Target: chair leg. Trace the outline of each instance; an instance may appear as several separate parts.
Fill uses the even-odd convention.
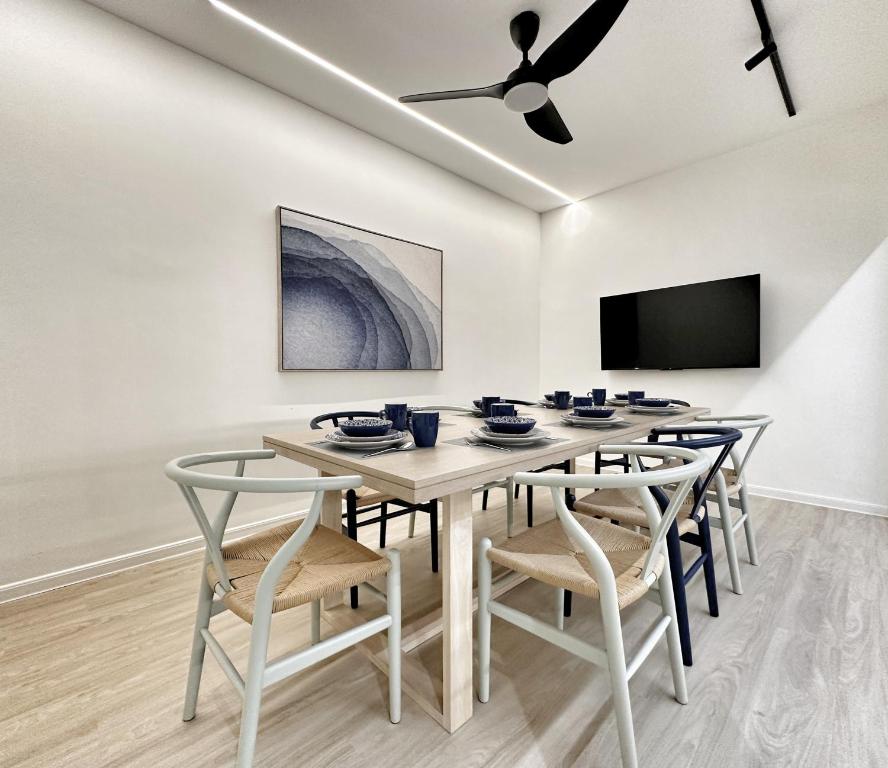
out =
[[[381,549],[385,548],[387,517],[387,502],[382,502],[381,504],[379,538],[379,548]]]
[[[595,474],[601,474],[601,462],[602,458],[600,452],[596,451],[595,456]]]
[[[356,495],[353,489],[349,489],[346,494],[347,528],[347,536],[353,540],[357,541],[357,507],[356,503],[357,499]],[[357,586],[350,587],[350,604],[352,609],[356,609],[359,605],[358,590]]]
[[[389,699],[390,719],[393,724],[401,721],[401,593],[400,558],[398,550],[388,550],[387,555],[391,564],[386,581],[387,611],[393,622],[388,630],[387,644],[389,687]]]
[[[271,615],[254,616],[251,633],[248,665],[241,719],[237,758],[237,768],[251,768],[254,754],[263,686],[263,679],[267,658],[267,650],[270,631]]]
[[[514,491],[514,498],[518,500],[520,493],[520,486],[519,484],[515,484]]]
[[[703,568],[710,615],[716,617],[719,615],[717,593],[717,588],[714,567],[714,562],[708,513],[707,512],[698,526],[702,542],[702,548],[705,559],[703,563]]]
[[[744,529],[749,557],[750,564],[755,566],[759,565],[759,559],[755,535],[750,516],[750,506],[747,491],[745,485],[741,485],[739,489],[740,509],[742,514],[746,515],[744,522]]]
[[[432,569],[432,573],[437,573],[439,569],[438,546],[438,506],[437,499],[434,499],[429,502],[430,530],[430,534]]]
[[[686,595],[683,573],[683,565],[681,553],[681,544],[677,527],[674,522],[666,535],[668,560],[676,613],[676,620],[680,641],[682,659],[685,666],[692,666],[693,662]]]
[[[724,479],[720,474],[715,479],[716,490],[720,515],[720,521],[722,529],[733,592],[739,595],[743,594],[735,537],[734,528],[732,521],[732,510],[730,506]]]
[[[526,498],[527,520],[527,527],[532,529],[533,525],[533,485],[528,485],[526,489]]]
[[[511,538],[513,534],[514,506],[513,489],[514,482],[512,478],[508,478],[506,486],[506,501],[507,533],[507,537]]]
[[[416,509],[410,512],[409,519],[408,538],[413,538],[415,531]]]
[[[313,600],[311,603],[311,644],[315,645],[320,642],[321,637],[320,620],[320,613],[321,605],[320,600]]]
[[[564,629],[565,592],[563,588],[556,588],[555,597],[555,626],[560,630]]]
[[[676,609],[669,563],[667,562],[658,580],[658,592],[663,613],[670,617],[670,622],[666,629],[666,637],[676,701],[682,704],[688,704],[688,694],[678,627]]]
[[[479,701],[485,703],[489,701],[490,683],[491,627],[491,616],[489,609],[492,575],[491,565],[487,554],[493,543],[489,538],[483,538],[479,544],[477,573],[478,585],[478,612],[477,616],[478,646],[478,665],[479,671],[478,694]]]
[[[615,588],[612,595],[602,593],[601,608],[609,670],[611,681],[613,705],[616,718],[621,750],[623,768],[637,768],[638,764],[628,685],[628,679],[623,644],[621,623]]]
[[[485,489],[482,494],[482,511],[486,511],[488,505],[489,491]]]
[[[572,611],[572,591],[566,589],[565,593],[564,610],[564,618],[570,618]]]
[[[206,578],[206,567],[201,570],[201,578],[190,662],[186,690],[183,721],[191,721],[195,716],[206,646],[201,630],[208,629],[211,616],[213,597],[213,591]]]

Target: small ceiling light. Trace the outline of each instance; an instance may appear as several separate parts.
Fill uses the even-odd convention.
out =
[[[215,8],[241,23],[249,27],[293,52],[382,102],[422,123],[526,181],[531,183],[566,203],[574,203],[575,199],[454,131],[409,107],[345,70],[220,0],[208,0]]]

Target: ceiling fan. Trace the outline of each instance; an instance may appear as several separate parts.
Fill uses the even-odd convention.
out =
[[[548,85],[554,80],[573,72],[603,40],[627,4],[629,0],[596,0],[532,63],[527,56],[535,41],[539,30],[539,16],[532,11],[524,11],[513,18],[510,23],[511,39],[522,54],[522,60],[518,67],[502,82],[482,88],[424,93],[400,97],[399,102],[406,103],[482,97],[501,99],[509,110],[523,113],[525,121],[532,130],[545,139],[560,144],[571,142],[572,137],[555,106],[548,96]]]

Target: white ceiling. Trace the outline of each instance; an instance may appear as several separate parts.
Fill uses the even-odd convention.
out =
[[[742,63],[760,47],[758,27],[748,0],[631,0],[608,37],[576,72],[551,84],[550,93],[575,139],[569,146],[551,144],[531,133],[520,116],[507,111],[499,101],[482,99],[420,104],[413,107],[572,196],[580,199],[696,160],[746,145],[843,111],[888,98],[888,2],[884,0],[765,0],[799,115],[788,119],[769,63],[748,74]],[[589,4],[589,0],[295,0],[226,0],[229,4],[393,96],[422,91],[481,86],[502,80],[521,60],[509,37],[508,22],[517,13],[530,7],[541,16],[541,29],[532,60]],[[563,202],[318,68],[214,9],[207,0],[91,0],[94,4],[533,209],[548,210]]]

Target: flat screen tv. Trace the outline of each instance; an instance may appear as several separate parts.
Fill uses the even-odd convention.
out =
[[[600,298],[601,370],[731,368],[760,366],[760,274],[743,276]]]

